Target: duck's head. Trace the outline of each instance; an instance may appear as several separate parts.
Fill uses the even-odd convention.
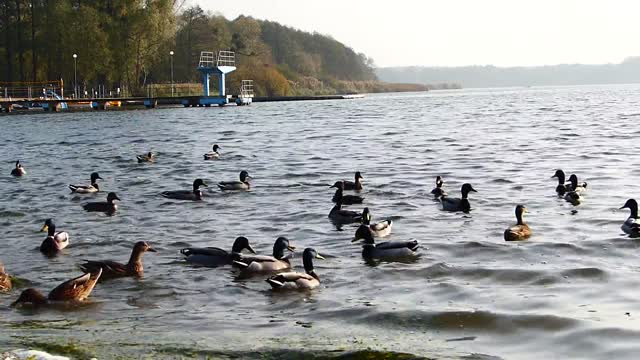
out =
[[[314,271],[313,260],[314,258],[317,259],[325,260],[325,258],[320,255],[315,249],[311,248],[306,248],[303,252],[303,263],[305,270],[307,273],[311,273]]]
[[[250,246],[249,241],[246,237],[241,236],[236,238],[233,244],[232,249],[232,253],[241,253],[243,249],[245,249],[254,254],[256,254],[256,253],[252,247]]]
[[[248,172],[244,170],[240,172],[239,177],[241,182],[246,183],[248,179],[253,179],[248,173]]]
[[[149,252],[157,252],[157,250],[156,250],[150,246],[147,242],[143,241],[138,241],[134,246],[134,252],[140,253]]]
[[[624,209],[627,208],[631,210],[631,216],[635,218],[637,218],[638,214],[638,204],[636,200],[634,199],[628,199],[625,203],[620,209]]]
[[[562,169],[557,169],[554,174],[551,178],[558,178],[560,184],[564,184],[565,180],[565,174]]]
[[[336,188],[342,190],[344,190],[344,182],[340,181],[336,181],[330,188]]]
[[[515,214],[518,221],[518,224],[522,224],[522,222],[523,214],[528,213],[528,209],[523,205],[517,205],[515,209]]]
[[[153,153],[152,152],[148,152],[147,155],[147,156],[149,159],[153,158]]]
[[[461,190],[461,191],[463,198],[466,198],[470,191],[471,192],[477,192],[472,186],[471,184],[467,183],[466,183],[462,185]]]
[[[95,183],[97,179],[103,180],[102,179],[99,174],[100,173],[94,172],[90,175],[90,177],[91,183]]]
[[[40,230],[40,232],[47,232],[52,233],[50,232],[55,232],[55,224],[51,218],[49,218],[45,220],[44,224]]]
[[[28,304],[39,305],[47,303],[47,298],[39,291],[33,288],[28,288],[22,292],[17,300],[10,304],[11,307],[15,307],[20,304]]]
[[[115,192],[109,192],[107,196],[107,202],[112,203],[116,200],[120,201],[121,200],[117,195]]]
[[[436,187],[440,188],[441,186],[442,188],[443,182],[443,178],[442,180],[441,176],[437,176],[436,179]]]
[[[285,237],[278,237],[275,242],[273,248],[273,255],[276,259],[280,259],[284,258],[285,254],[285,250],[292,252],[295,250],[295,247],[290,245],[290,244],[289,240]]]
[[[19,160],[18,159],[15,163],[15,168],[18,169],[22,167],[22,165],[21,165]]]
[[[362,223],[366,225],[370,225],[371,220],[372,216],[367,206],[363,209],[362,216]]]
[[[364,180],[362,179],[364,179],[361,174],[360,171],[356,171],[358,172],[355,172],[355,180],[358,181],[360,179]]]
[[[193,185],[193,190],[196,191],[201,187],[208,187],[208,186],[203,180],[198,178],[199,179],[194,180]]]
[[[214,144],[212,148],[213,152],[217,152],[220,147],[216,144]]]
[[[363,224],[358,227],[358,228],[355,233],[354,240],[353,238],[352,242],[355,242],[359,240],[364,240],[365,245],[366,244],[375,244],[374,239],[368,226],[364,224]]]
[[[577,175],[573,174],[571,174],[569,178],[569,182],[572,184],[572,188],[575,190],[576,189],[578,184],[578,180]]]

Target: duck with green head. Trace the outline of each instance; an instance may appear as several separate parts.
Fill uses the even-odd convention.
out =
[[[313,259],[319,259],[324,260],[325,258],[318,254],[316,250],[312,248],[306,248],[303,253],[303,265],[306,273],[294,272],[286,272],[275,275],[266,280],[274,290],[308,290],[316,288],[320,285],[320,279],[314,270]]]
[[[98,269],[97,271],[85,274],[64,282],[55,288],[46,296],[36,289],[32,288],[24,290],[16,301],[11,304],[11,308],[20,305],[44,306],[54,302],[83,302],[91,293],[102,274],[102,270]]]
[[[152,152],[148,152],[148,153],[140,155],[136,155],[136,156],[138,163],[145,163],[143,162],[154,163],[156,160],[156,155]]]
[[[286,237],[278,237],[273,246],[273,256],[256,255],[246,256],[241,254],[238,260],[233,261],[233,264],[241,269],[245,273],[255,273],[279,271],[289,269],[291,265],[289,260],[290,254],[285,255],[285,251],[292,253],[295,249]]]
[[[193,181],[193,186],[192,190],[184,190],[166,191],[160,194],[164,197],[171,199],[180,200],[199,201],[203,199],[203,193],[200,189],[200,187],[209,187],[202,179],[197,179]]]
[[[364,239],[365,235],[364,232],[369,232],[375,237],[384,237],[388,236],[391,232],[392,225],[393,223],[391,219],[388,219],[375,224],[371,224],[371,214],[368,208],[364,208],[362,215],[362,222],[363,226],[358,227],[355,234],[355,240]]]
[[[244,170],[239,173],[239,181],[222,181],[218,183],[218,187],[222,190],[249,190],[251,186],[249,180],[253,178],[248,174],[248,172]]]
[[[471,208],[470,203],[468,197],[469,192],[478,192],[468,183],[464,183],[461,188],[461,198],[453,198],[443,195],[440,200],[444,211],[461,211],[465,213],[470,212]]]
[[[98,178],[99,179],[103,180],[97,172],[93,172],[90,176],[90,184],[88,185],[74,185],[70,184],[69,187],[72,193],[95,193],[100,191],[99,186],[97,183]]]
[[[344,182],[338,181],[331,186],[331,188],[337,188],[332,200],[335,203],[341,202],[344,205],[348,205],[359,204],[363,203],[364,199],[363,197],[356,195],[343,195],[344,189]]]
[[[527,239],[531,236],[532,232],[528,224],[523,221],[523,215],[529,211],[524,205],[517,205],[515,209],[515,213],[517,221],[516,224],[508,228],[504,232],[504,237],[505,241],[518,241]]]
[[[255,250],[250,246],[248,238],[241,236],[235,239],[231,251],[229,252],[223,249],[215,247],[193,248],[186,248],[181,250],[181,253],[185,256],[185,260],[191,264],[203,266],[215,267],[232,264],[234,260],[240,260],[242,251],[245,249],[253,254],[256,254]]]
[[[66,248],[69,244],[69,234],[63,231],[59,232],[56,232],[56,226],[53,220],[49,218],[50,219],[46,219],[44,224],[40,231],[41,232],[47,232],[48,234],[42,243],[40,247],[40,251],[44,254],[50,256],[58,254],[62,249]]]
[[[362,180],[364,179],[361,174],[360,171],[356,171],[354,176],[354,180],[353,182],[349,181],[342,181],[344,186],[344,190],[354,190],[359,191],[363,189]]]
[[[212,151],[209,152],[204,154],[204,160],[213,160],[221,158],[220,157],[220,153],[217,151],[221,148],[216,144],[214,144],[212,148]]]
[[[109,215],[114,215],[117,210],[118,206],[115,202],[116,200],[120,201],[120,199],[115,192],[110,192],[107,196],[107,202],[92,202],[84,204],[83,207],[86,211],[91,212],[103,212]]]
[[[441,177],[442,176],[437,176],[436,179],[436,188],[432,189],[431,193],[437,201],[440,198],[447,195],[445,191],[442,188],[442,187],[444,183]]]
[[[372,232],[367,230],[366,225],[362,225],[359,227],[363,229],[360,233],[364,241],[362,255],[366,260],[388,260],[396,258],[404,258],[416,256],[419,245],[418,240],[406,241],[402,241],[384,242],[376,244]],[[352,240],[352,242],[359,241],[358,236]]]
[[[621,227],[622,231],[629,235],[631,237],[640,237],[640,222],[638,216],[638,202],[634,199],[628,199],[625,203],[620,209],[628,208],[630,211],[630,215]]]

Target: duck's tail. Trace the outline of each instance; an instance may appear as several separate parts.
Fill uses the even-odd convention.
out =
[[[246,263],[242,261],[238,260],[234,260],[232,264],[242,269],[245,269],[249,267],[249,264]]]
[[[71,185],[68,186],[69,188],[72,192],[76,192],[78,189],[78,187],[74,185],[69,184]]]
[[[282,277],[280,276],[276,276],[266,279],[266,281],[275,289],[282,288],[284,285],[284,281],[282,281]]]

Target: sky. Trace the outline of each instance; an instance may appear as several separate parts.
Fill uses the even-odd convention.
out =
[[[575,63],[591,64],[618,63],[630,56],[640,56],[640,1],[632,0],[402,0],[388,1],[338,0],[305,1],[301,0],[247,0],[241,1],[189,0],[190,5],[197,4],[206,10],[220,13],[231,20],[241,14],[273,21],[302,30],[329,35],[348,46],[373,58],[377,66],[457,66],[472,65],[527,66]]]

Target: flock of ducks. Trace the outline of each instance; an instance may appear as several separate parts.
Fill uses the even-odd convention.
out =
[[[325,260],[314,248],[305,248],[302,255],[303,272],[292,271],[291,260],[295,248],[286,237],[279,237],[274,241],[272,255],[258,255],[246,237],[241,236],[236,238],[229,251],[215,247],[191,247],[180,250],[186,262],[194,265],[210,267],[235,266],[244,276],[269,275],[266,280],[273,289],[312,289],[319,286],[320,278],[314,270],[313,259]],[[337,181],[329,187],[337,189],[331,200],[335,204],[328,214],[329,219],[338,226],[349,224],[358,224],[352,243],[362,240],[362,257],[367,260],[389,260],[416,256],[419,248],[418,240],[376,242],[375,238],[386,238],[391,233],[393,221],[389,219],[373,224],[370,210],[366,207],[361,211],[348,210],[342,207],[364,203],[364,197],[359,194],[364,189],[362,173],[356,172],[353,181]],[[84,274],[60,284],[46,296],[32,288],[24,290],[12,306],[27,304],[37,306],[55,302],[82,301],[87,298],[97,283],[107,280],[125,277],[141,277],[143,273],[142,257],[145,252],[156,252],[147,242],[139,241],[134,246],[128,262],[122,263],[110,260],[86,261],[78,266]],[[468,183],[462,184],[460,197],[451,197],[445,191],[442,177],[438,176],[432,194],[445,211],[468,213],[471,209],[469,194],[477,191]],[[552,178],[557,178],[556,194],[576,206],[580,204],[587,189],[587,184],[579,181],[576,175],[572,174],[567,183],[565,172],[557,169]],[[46,219],[41,231],[48,233],[39,250],[47,256],[54,256],[69,245],[69,234],[63,231],[58,232],[53,219]],[[532,230],[523,218],[528,209],[523,205],[517,205],[515,209],[516,223],[504,230],[504,241],[524,241],[531,236]],[[161,196],[174,200],[199,201],[203,199],[203,193],[199,188],[209,186],[201,179],[195,179],[191,190],[162,191]],[[628,199],[622,208],[630,209],[630,215],[620,228],[631,237],[640,237],[640,222],[638,218],[638,205],[635,199]],[[115,192],[108,192],[106,202],[90,202],[83,205],[84,210],[114,215],[117,211],[116,201],[120,200]],[[245,191],[251,189],[251,176],[244,170],[239,173],[239,180],[218,182],[218,189],[225,191]],[[68,185],[71,192],[79,194],[98,193],[100,189],[97,181],[103,179],[95,172],[90,175],[90,184]],[[0,262],[0,291],[12,290],[12,280]],[[205,160],[216,160],[221,158],[217,143],[211,151],[203,155]],[[136,157],[139,162],[154,163],[157,159],[155,154],[149,152]],[[10,174],[20,178],[27,173],[18,160]],[[344,194],[352,190],[355,194]]]

